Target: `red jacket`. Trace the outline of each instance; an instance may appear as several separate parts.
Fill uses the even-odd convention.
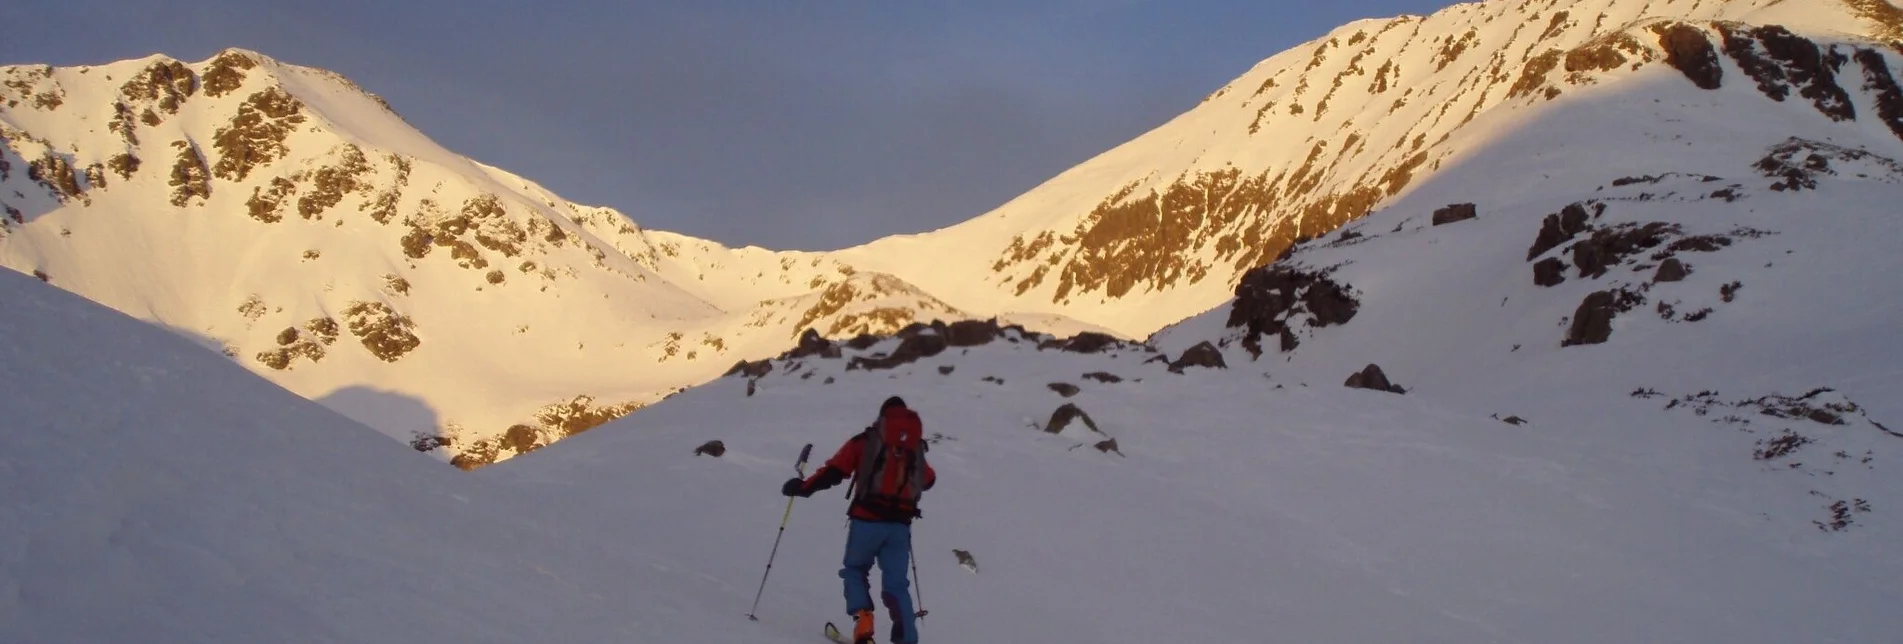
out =
[[[807,495],[830,488],[850,478],[858,471],[865,448],[866,434],[862,432],[847,441],[824,465],[805,481],[804,490]],[[916,506],[894,507],[879,503],[870,503],[865,500],[855,500],[848,509],[849,517],[868,521],[883,522],[909,523],[919,515]],[[923,468],[921,475],[923,489],[930,490],[935,484],[936,475],[932,467],[921,457]]]

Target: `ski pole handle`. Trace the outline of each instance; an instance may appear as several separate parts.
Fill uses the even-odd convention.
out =
[[[804,477],[804,467],[808,461],[813,447],[810,442],[804,446],[796,464],[796,472]]]

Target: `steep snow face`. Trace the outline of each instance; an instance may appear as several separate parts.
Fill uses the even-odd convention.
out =
[[[1244,271],[1269,262],[1294,241],[1328,232],[1404,195],[1463,156],[1493,145],[1521,118],[1534,118],[1567,95],[1595,87],[1625,87],[1627,100],[1650,102],[1646,80],[1667,64],[1687,64],[1673,56],[1675,23],[1713,37],[1730,57],[1799,55],[1779,45],[1815,39],[1846,57],[1857,47],[1878,48],[1903,21],[1887,3],[1829,0],[1583,0],[1460,4],[1429,16],[1357,22],[1264,61],[1181,116],[1042,185],[981,218],[937,233],[879,241],[841,255],[858,265],[899,274],[961,307],[1008,297],[1017,309],[1054,311],[1139,336],[1222,302]],[[1785,98],[1732,94],[1739,102],[1718,104],[1708,118],[1758,112],[1754,105]],[[1845,69],[1844,89],[1855,93],[1862,80],[1840,59],[1791,60],[1790,67]],[[1677,143],[1652,142],[1624,151],[1632,156],[1679,155]],[[1742,32],[1763,24],[1781,24],[1802,37],[1766,39]],[[922,258],[947,270],[909,273],[897,266]],[[1790,112],[1780,119],[1830,120],[1835,114]],[[1867,122],[1890,118],[1881,110],[1859,110],[1852,118]],[[1760,124],[1774,130],[1783,120]]]
[[[779,353],[808,325],[833,333],[890,333],[917,320],[966,315],[890,275],[873,280],[824,255],[727,248],[678,235],[645,231],[616,211],[570,204],[528,180],[446,151],[410,127],[378,99],[333,73],[278,62],[253,52],[231,50],[194,65],[161,57],[81,68],[13,67],[0,69],[0,208],[0,263],[149,321],[177,328],[289,389],[399,437],[472,467],[546,444],[718,375],[735,361]]]

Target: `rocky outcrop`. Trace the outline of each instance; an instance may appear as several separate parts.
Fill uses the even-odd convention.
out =
[[[1369,364],[1361,371],[1350,375],[1344,383],[1344,387],[1387,392],[1399,394],[1406,394],[1407,390],[1391,382],[1379,365]]]
[[[1449,205],[1437,210],[1432,214],[1431,223],[1434,227],[1477,218],[1476,204],[1471,203]]]
[[[1584,203],[1576,203],[1566,207],[1559,213],[1547,215],[1534,242],[1528,249],[1526,260],[1530,261],[1571,240],[1578,234],[1587,230],[1590,217]],[[1602,204],[1592,204],[1597,211],[1602,212],[1606,207]]]
[[[1066,339],[1055,339],[1047,340],[1039,344],[1039,349],[1055,349],[1068,352],[1090,354],[1102,352],[1108,349],[1125,347],[1126,343],[1108,334],[1087,331]]]
[[[1695,85],[1704,90],[1718,90],[1722,85],[1723,70],[1719,63],[1717,52],[1705,32],[1689,24],[1674,22],[1658,24],[1652,27],[1659,40],[1659,46],[1665,53],[1667,64],[1678,70]]]
[[[1277,264],[1254,269],[1245,274],[1236,291],[1236,298],[1226,323],[1227,328],[1242,330],[1242,345],[1256,358],[1265,352],[1261,343],[1264,336],[1277,337],[1281,352],[1292,351],[1300,344],[1293,327],[1299,322],[1316,328],[1347,323],[1358,312],[1359,302],[1347,287],[1332,280],[1323,272],[1312,272],[1285,265]]]
[[[950,347],[967,347],[984,345],[994,341],[999,337],[1002,331],[996,319],[983,321],[975,320],[964,320],[951,323],[946,327],[946,338]]]
[[[1559,259],[1549,257],[1534,264],[1534,282],[1537,286],[1550,287],[1563,283],[1566,279],[1564,275],[1565,263]]]
[[[1643,298],[1623,289],[1596,291],[1585,298],[1574,314],[1562,346],[1570,346],[1605,343],[1612,333],[1611,323],[1617,315],[1643,302]]]
[[[1197,367],[1223,369],[1227,368],[1222,353],[1215,345],[1208,341],[1204,341],[1187,350],[1178,358],[1168,365],[1168,370],[1173,373],[1180,374],[1190,367]]]
[[[846,370],[885,370],[912,363],[923,358],[935,356],[945,351],[949,346],[945,338],[934,331],[916,333],[903,339],[899,346],[885,356],[877,357],[854,357],[849,360]]]
[[[1597,278],[1605,275],[1609,267],[1618,265],[1627,257],[1658,246],[1664,243],[1668,236],[1680,233],[1679,225],[1663,222],[1653,222],[1642,225],[1630,224],[1596,230],[1591,237],[1572,246],[1573,263],[1577,267],[1579,276],[1585,278]]]
[[[843,353],[837,345],[821,336],[817,330],[809,327],[800,335],[795,348],[781,357],[793,359],[817,356],[822,358],[835,359],[842,357]]]

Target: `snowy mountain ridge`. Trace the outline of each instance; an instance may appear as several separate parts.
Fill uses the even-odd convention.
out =
[[[726,248],[680,235],[643,230],[618,212],[568,203],[528,180],[446,151],[410,127],[378,99],[333,73],[278,62],[255,52],[232,50],[192,65],[158,56],[91,68],[0,68],[7,92],[0,115],[0,198],[8,217],[0,236],[0,263],[149,320],[185,331],[285,386],[401,438],[443,443],[471,466],[532,449],[719,374],[736,360],[779,351],[808,326],[839,334],[891,332],[921,316],[967,316],[892,276],[863,272],[819,254]],[[1068,322],[1044,315],[1038,319],[1059,330]]]
[[[1777,141],[1794,131],[1886,152],[1903,128],[1891,42],[1903,20],[1890,4],[1862,0],[1584,1],[1465,3],[1428,16],[1357,22],[1264,61],[1181,116],[965,224],[827,253],[736,249],[639,226],[616,210],[571,204],[528,180],[442,149],[344,77],[237,49],[191,65],[160,56],[88,68],[10,67],[0,71],[0,199],[9,213],[0,236],[0,263],[143,318],[190,333],[279,384],[398,437],[479,464],[534,449],[719,375],[735,362],[778,354],[809,327],[830,338],[892,333],[916,322],[994,317],[1062,335],[1091,330],[1136,338],[1226,302],[1246,273],[1295,244],[1397,203],[1425,209],[1482,200],[1468,183],[1437,181],[1557,113],[1610,102],[1661,100],[1690,85],[1719,97],[1698,118],[1736,121]],[[1558,161],[1534,180],[1486,188],[1502,195],[1563,194],[1629,175],[1615,165]],[[1619,158],[1677,155],[1683,140],[1631,139]]]

